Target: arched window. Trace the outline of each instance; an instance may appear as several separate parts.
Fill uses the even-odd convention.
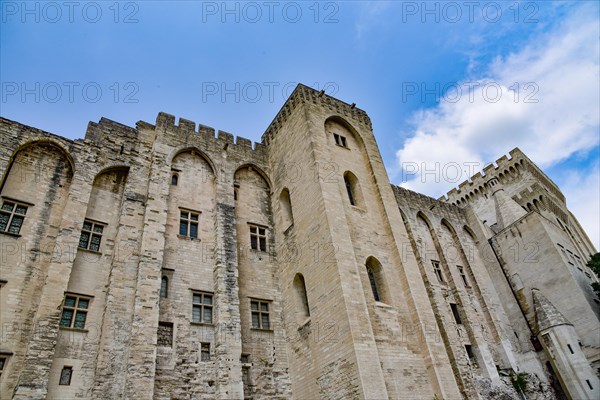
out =
[[[282,216],[283,220],[283,229],[284,231],[288,229],[294,223],[293,219],[292,208],[289,191],[287,188],[284,188],[281,193],[279,198],[279,202]]]
[[[177,174],[173,174],[171,179],[171,183],[174,187],[175,186],[178,184],[178,176]]]
[[[164,275],[161,279],[160,296],[162,298],[167,298],[168,296],[168,278],[165,276]]]
[[[293,283],[294,289],[295,289],[298,307],[298,315],[303,319],[310,317],[310,312],[307,294],[305,282],[304,278],[302,274],[298,273],[295,277]]]
[[[350,171],[346,171],[343,176],[346,190],[351,205],[361,207],[363,204],[362,194],[360,189],[360,185],[358,180],[356,176]]]
[[[373,257],[369,257],[366,262],[365,266],[367,271],[369,282],[373,296],[374,300],[380,302],[385,302],[385,287],[384,283],[382,267],[378,260]]]

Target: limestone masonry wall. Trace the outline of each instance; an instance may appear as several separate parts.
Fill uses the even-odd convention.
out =
[[[161,112],[154,123],[139,121],[134,128],[103,118],[89,123],[84,139],[71,140],[3,118],[0,122],[0,393],[2,399],[356,399],[519,399],[510,380],[527,378],[526,398],[598,398],[600,357],[598,300],[589,285],[598,280],[585,263],[596,250],[569,209],[559,188],[517,148],[438,200],[390,184],[366,111],[300,84],[281,108],[259,143]]]

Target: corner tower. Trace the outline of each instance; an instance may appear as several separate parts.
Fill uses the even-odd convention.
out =
[[[364,111],[300,84],[288,99],[263,136],[263,141],[268,147],[269,161],[272,172],[274,215],[280,282],[283,298],[293,391],[298,398],[358,398],[373,399],[404,398],[460,397],[460,390],[452,373],[443,345],[429,329],[437,325],[413,254],[400,254],[409,241],[373,134],[370,119]],[[401,390],[412,387],[411,394]]]

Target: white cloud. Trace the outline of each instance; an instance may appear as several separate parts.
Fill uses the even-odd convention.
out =
[[[588,169],[584,171],[578,170],[570,170],[560,180],[561,189],[566,196],[568,209],[573,213],[596,248],[600,250],[600,227],[598,221],[600,221],[600,206],[599,202],[600,196],[600,165],[596,162]]]
[[[414,114],[412,120],[414,131],[397,153],[397,159],[401,167],[410,162],[433,171],[439,162],[438,171],[443,172],[444,163],[454,162],[463,165],[467,162],[485,163],[494,160],[515,147],[520,147],[536,164],[546,168],[579,152],[584,152],[598,145],[600,121],[599,62],[600,57],[598,43],[599,29],[595,9],[584,6],[573,12],[550,32],[538,36],[522,49],[503,58],[497,58],[489,67],[485,75],[461,82],[462,95],[456,102],[453,91],[435,107]],[[464,168],[464,175],[458,179],[448,170],[448,176],[416,175],[402,186],[434,196],[439,196],[469,177],[470,168]],[[466,82],[478,82],[481,86],[468,95]],[[513,91],[516,81],[520,84],[518,100]],[[497,102],[488,101],[497,98],[495,88],[501,87],[501,95]],[[488,83],[487,101],[480,88]],[[589,203],[598,207],[599,201],[597,196]],[[565,190],[567,198],[571,198],[569,191]],[[586,214],[578,217],[586,219]]]
[[[514,147],[519,147],[535,162],[545,169],[579,153],[585,153],[598,147],[600,139],[599,49],[598,45],[599,29],[596,8],[584,6],[573,12],[549,33],[538,36],[522,49],[504,58],[497,58],[487,69],[485,75],[462,81],[463,94],[458,101],[453,101],[453,91],[435,107],[414,113],[412,120],[414,131],[397,153],[398,165],[405,170],[418,168],[420,173],[427,168],[428,174],[416,174],[402,186],[437,197],[469,177],[473,171],[471,162],[480,167],[506,153]],[[596,158],[593,165],[570,169],[561,173],[557,182],[567,199],[569,209],[573,212],[596,247],[600,247],[600,233],[598,223],[600,219],[600,167]],[[498,102],[487,101],[480,90],[474,90],[472,100],[465,90],[467,81],[501,86],[502,94]],[[515,82],[519,82],[521,89],[517,102],[512,91]],[[456,177],[456,165],[463,166],[463,175]],[[490,86],[487,97],[495,98],[495,89]],[[525,102],[527,95],[538,103]]]

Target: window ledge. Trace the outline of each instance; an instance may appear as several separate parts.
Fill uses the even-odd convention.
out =
[[[252,331],[267,332],[273,333],[274,331],[275,330],[268,328],[270,329],[266,329],[253,327],[251,329]]]
[[[77,249],[78,251],[82,251],[84,252],[93,254],[101,256],[102,254],[102,252],[78,247]]]
[[[393,309],[394,307],[385,303],[379,301],[375,301],[375,305],[379,307],[384,308]]]
[[[191,325],[200,326],[210,326],[214,327],[214,324],[212,323],[208,323],[195,321],[191,321],[190,323]]]
[[[343,148],[347,150],[351,150],[350,149],[348,146],[344,146],[340,144],[335,143],[336,146]]]
[[[18,238],[19,238],[23,235],[11,233],[7,231],[0,231],[0,234],[2,234],[13,237]]]
[[[201,241],[201,239],[199,238],[192,237],[180,235],[178,233],[177,237],[180,239],[184,240],[197,241]]]
[[[88,330],[86,329],[76,328],[72,328],[60,326],[59,329],[64,331],[79,332],[84,333],[88,333]]]

